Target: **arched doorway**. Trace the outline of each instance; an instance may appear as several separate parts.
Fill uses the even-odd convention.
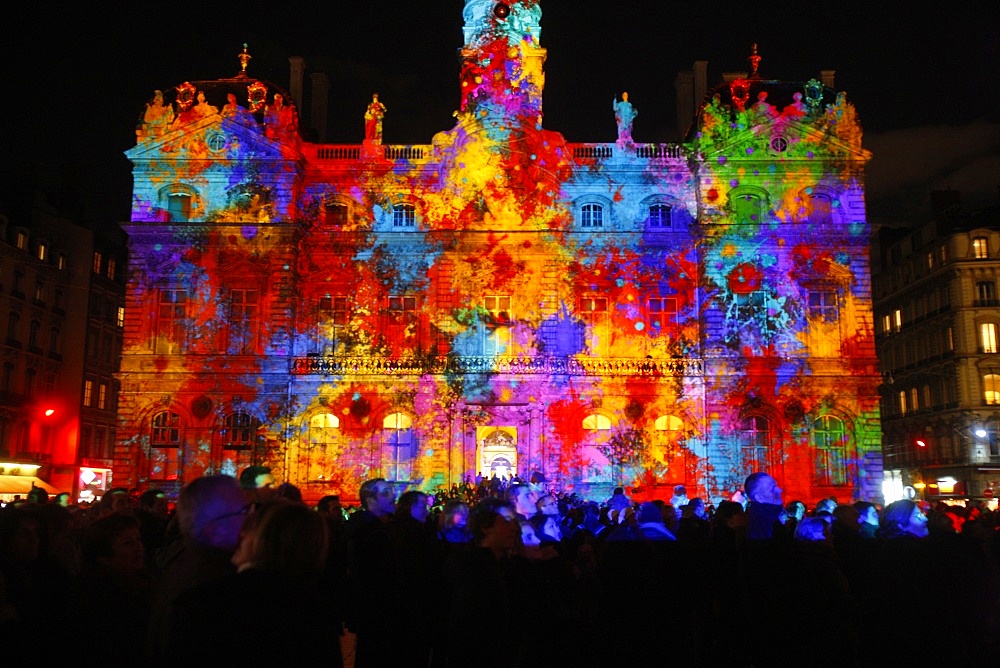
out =
[[[477,474],[485,478],[497,477],[510,479],[517,471],[518,457],[517,448],[517,432],[515,427],[480,427],[477,431]]]

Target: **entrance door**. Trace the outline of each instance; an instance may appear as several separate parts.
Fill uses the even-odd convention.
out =
[[[493,477],[510,479],[517,471],[516,427],[478,427],[477,432],[477,474],[488,479]]]

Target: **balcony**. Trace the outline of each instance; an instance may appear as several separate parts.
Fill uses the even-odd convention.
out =
[[[392,161],[404,160],[416,163],[428,162],[434,155],[434,147],[430,145],[365,145],[351,144],[345,145],[326,144],[322,145],[306,145],[303,149],[310,162],[318,164],[382,159]],[[612,160],[618,158],[637,158],[645,160],[684,160],[683,148],[675,144],[637,144],[623,147],[613,143],[599,144],[569,144],[574,160]]]

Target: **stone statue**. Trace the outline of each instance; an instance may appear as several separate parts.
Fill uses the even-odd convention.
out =
[[[365,141],[375,144],[381,144],[383,127],[382,123],[386,108],[378,99],[378,93],[373,95],[372,101],[368,106],[365,115]]]
[[[193,109],[193,115],[197,118],[201,118],[219,113],[218,108],[207,103],[205,96],[203,91],[198,91],[197,96],[197,103]]]
[[[638,112],[633,107],[629,101],[627,92],[623,92],[621,101],[613,99],[613,108],[618,131],[618,143],[623,144],[630,144],[633,142],[632,137],[632,124]]]
[[[157,136],[163,134],[165,130],[174,120],[174,112],[171,105],[165,105],[162,91],[156,90],[152,101],[146,104],[146,109],[143,116],[143,121],[136,134],[141,138],[148,136]]]

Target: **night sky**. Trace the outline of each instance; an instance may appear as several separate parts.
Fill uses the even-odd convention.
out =
[[[16,218],[37,189],[53,204],[78,217],[98,224],[128,218],[131,187],[130,166],[122,152],[135,144],[134,126],[154,89],[169,89],[184,81],[235,76],[243,42],[249,43],[249,75],[288,87],[288,56],[304,56],[308,72],[326,72],[331,79],[328,142],[359,144],[363,136],[363,112],[374,91],[386,105],[385,143],[429,143],[434,133],[451,127],[459,99],[457,50],[462,44],[462,0],[372,0],[311,3],[289,2],[199,3],[148,3],[140,8],[98,2],[67,7],[45,2],[19,8],[20,18],[6,17],[7,36],[0,43],[6,99],[0,110],[0,211]],[[868,203],[872,221],[893,224],[921,223],[929,219],[929,191],[946,188],[960,190],[966,210],[997,203],[1000,184],[1000,22],[995,2],[964,2],[922,7],[910,2],[898,17],[877,3],[608,1],[545,0],[543,7],[541,43],[547,50],[544,126],[562,132],[570,142],[611,142],[616,138],[611,98],[626,90],[639,114],[633,129],[636,142],[661,142],[675,139],[674,78],[697,60],[708,60],[710,86],[720,81],[723,72],[747,71],[751,44],[758,42],[762,77],[796,81],[818,78],[820,69],[836,69],[836,85],[856,105],[865,131],[864,145],[876,155],[868,168]],[[308,99],[298,103],[304,115],[309,108]]]

